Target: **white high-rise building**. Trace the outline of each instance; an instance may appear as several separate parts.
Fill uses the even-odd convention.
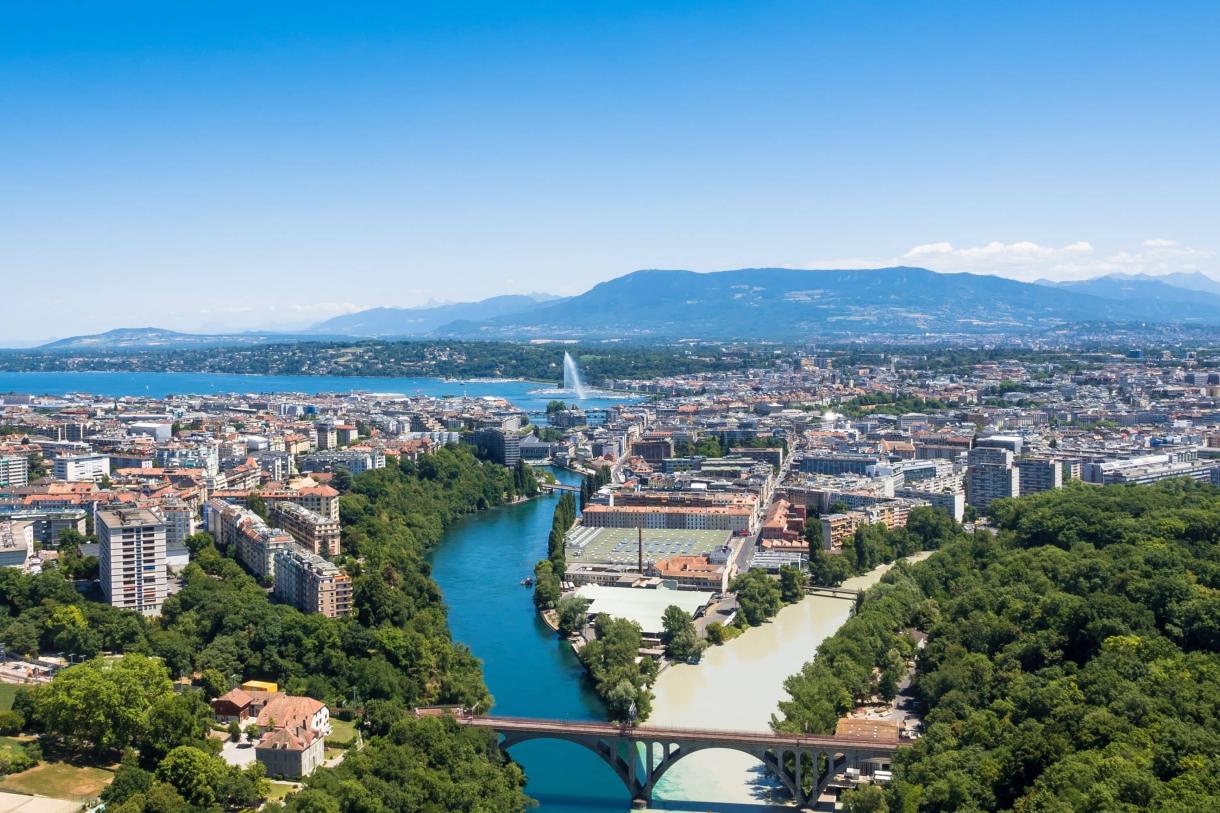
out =
[[[0,455],[0,486],[22,486],[28,484],[29,466],[28,458],[24,455]]]
[[[157,614],[167,595],[167,578],[166,539],[168,526],[164,519],[149,509],[123,509],[99,511],[95,517],[99,543],[99,568],[102,591],[110,605],[149,614]]]
[[[54,475],[56,479],[68,481],[88,481],[97,482],[110,475],[109,456],[97,454],[87,455],[66,455],[55,458],[54,463]]]

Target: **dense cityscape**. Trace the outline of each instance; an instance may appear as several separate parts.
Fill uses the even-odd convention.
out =
[[[1214,813],[1220,804],[1220,2],[956,2],[716,0],[100,3],[43,0],[0,9],[0,813]]]
[[[1084,527],[1096,497],[1147,488],[1156,499],[1216,505],[1220,475],[1220,377],[1206,352],[1188,350],[992,355],[985,361],[938,353],[783,350],[772,351],[764,367],[584,382],[578,358],[557,349],[563,384],[532,384],[527,407],[496,396],[414,395],[384,391],[100,397],[83,392],[4,394],[0,436],[0,555],[6,612],[0,623],[7,772],[31,779],[12,786],[55,797],[33,768],[65,748],[135,756],[93,793],[115,809],[155,810],[154,791],[195,807],[238,809],[284,795],[289,810],[309,810],[310,790],[365,776],[396,742],[394,719],[473,721],[489,700],[473,663],[420,662],[380,632],[373,647],[335,640],[345,665],[287,640],[263,641],[262,623],[244,630],[229,617],[236,602],[318,637],[429,623],[408,606],[437,598],[419,563],[457,515],[539,498],[556,501],[546,555],[531,571],[498,574],[503,585],[527,584],[541,619],[577,653],[611,723],[647,732],[659,682],[775,617],[785,606],[816,599],[837,602],[860,618],[896,611],[850,580],[904,562],[883,580],[891,591],[909,583],[928,596],[873,630],[885,640],[851,652],[861,676],[824,676],[821,657],[784,684],[793,699],[775,697],[774,731],[832,735],[861,744],[817,767],[776,766],[773,794],[798,789],[809,805],[868,804],[877,790],[907,799],[919,767],[896,752],[934,734],[945,692],[935,683],[967,650],[920,654],[943,633],[916,564],[935,550],[991,544],[1010,549],[1033,515],[1079,501],[1085,512],[1042,531],[1102,549],[1111,541]],[[1215,651],[1215,599],[1204,571],[1179,560],[1194,575],[1156,616],[1185,651]],[[483,757],[507,808],[520,805],[519,781],[491,744]],[[1113,620],[1080,665],[1125,635],[1134,643],[1144,622]],[[140,690],[104,701],[92,694],[127,670]],[[1163,542],[1192,536],[1181,518],[1160,532]],[[178,770],[224,777],[203,788]],[[854,620],[821,644],[840,647]],[[1217,678],[1214,659],[1198,689]],[[646,802],[652,785],[627,791]],[[388,682],[382,668],[406,670]]]

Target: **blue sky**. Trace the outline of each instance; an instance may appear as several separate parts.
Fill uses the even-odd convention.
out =
[[[567,294],[636,268],[821,267],[916,263],[937,269],[1065,278],[1115,271],[1201,270],[1220,275],[1220,4],[1213,2],[669,2],[205,3],[55,3],[0,3],[0,267],[9,306],[0,322],[0,340],[35,339],[133,325],[209,330],[307,324],[352,308],[539,291]]]

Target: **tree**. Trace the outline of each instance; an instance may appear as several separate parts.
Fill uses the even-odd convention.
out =
[[[228,768],[220,758],[190,746],[182,746],[172,749],[159,764],[155,773],[156,779],[170,785],[187,803],[201,807],[208,807],[221,801],[219,791],[226,778]]]
[[[602,614],[597,617],[594,626],[598,637],[580,650],[579,657],[593,679],[599,695],[607,705],[609,718],[620,723],[631,720],[630,710],[634,705],[636,722],[646,720],[651,708],[652,694],[648,687],[655,678],[656,670],[655,662],[647,658],[637,664],[636,658],[643,641],[640,625],[626,619],[615,618]]]
[[[102,792],[101,799],[108,807],[117,805],[137,794],[145,794],[151,787],[153,783],[153,777],[152,773],[140,767],[134,753],[127,753],[116,771],[113,780]]]
[[[246,508],[258,516],[265,522],[269,521],[268,507],[263,497],[255,491],[250,493],[247,497],[246,502]]]
[[[580,631],[588,620],[588,609],[591,603],[588,599],[572,594],[562,597],[557,603],[559,633],[566,637]]]
[[[342,493],[346,493],[351,490],[352,482],[352,473],[348,468],[341,466],[337,466],[334,470],[331,485],[336,489]]]
[[[192,557],[198,556],[204,549],[214,545],[214,539],[210,533],[206,531],[199,531],[187,537],[184,543]]]
[[[756,626],[765,622],[775,615],[782,605],[782,598],[779,584],[764,572],[755,570],[747,572],[736,577],[731,585],[731,590],[736,593],[741,615],[747,625]]]
[[[662,620],[663,630],[661,639],[669,658],[676,661],[687,662],[698,660],[704,645],[699,639],[692,616],[676,605],[670,605],[664,612]]]
[[[552,562],[548,560],[540,560],[535,567],[534,602],[536,607],[540,609],[550,609],[555,608],[560,599],[561,593],[561,587],[559,577],[555,574]]]
[[[170,693],[156,699],[148,710],[144,736],[141,748],[146,761],[153,765],[176,747],[184,745],[204,745],[212,716],[211,711],[197,692],[192,691],[184,694]]]
[[[231,720],[227,727],[227,731],[230,741],[235,742],[240,742],[242,735],[242,729],[237,720]]]
[[[146,731],[148,711],[157,700],[171,691],[171,682],[162,663],[142,655],[129,654],[115,660],[98,658],[64,669],[47,685],[41,688],[36,698],[37,714],[47,731],[91,746],[100,751],[115,750],[138,743]]]
[[[843,795],[843,813],[888,813],[889,809],[886,801],[884,792],[878,785],[862,785],[854,789],[846,791]]]
[[[801,600],[805,594],[805,589],[808,579],[805,573],[795,566],[785,565],[780,568],[780,582],[781,598],[784,603],[790,604]]]

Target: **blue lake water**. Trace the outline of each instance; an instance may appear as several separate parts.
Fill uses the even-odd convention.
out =
[[[559,384],[509,380],[499,381],[482,380],[463,382],[421,377],[367,377],[288,375],[252,375],[196,373],[98,372],[0,372],[0,393],[16,392],[29,394],[61,396],[71,393],[85,393],[110,397],[133,396],[160,397],[191,394],[348,393],[354,391],[403,394],[409,396],[499,396],[528,411],[542,411],[550,399],[572,399],[571,395],[555,392]],[[591,397],[579,402],[584,408],[599,408],[623,402],[616,398]]]

